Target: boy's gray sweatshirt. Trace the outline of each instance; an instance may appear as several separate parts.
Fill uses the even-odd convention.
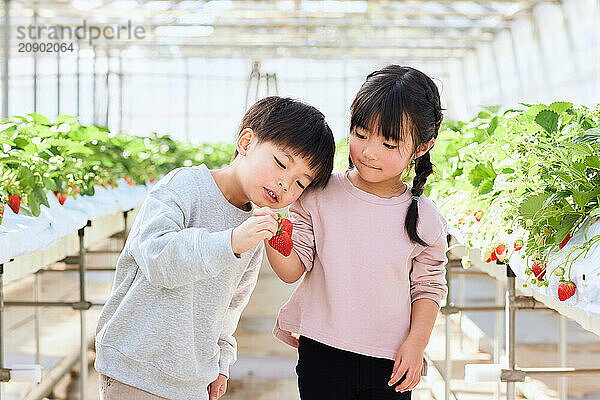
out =
[[[112,293],[100,315],[96,331],[97,371],[124,383],[170,399],[208,399],[207,386],[218,377],[219,373],[229,376],[229,366],[236,360],[237,344],[232,335],[257,281],[262,255],[263,243],[237,257],[231,249],[231,231],[252,215],[252,211],[243,211],[229,203],[223,195],[206,166],[178,168],[170,172],[150,190],[139,211],[123,250],[118,259]]]

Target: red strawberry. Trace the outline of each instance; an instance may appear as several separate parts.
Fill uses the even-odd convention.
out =
[[[496,249],[492,249],[485,253],[484,257],[488,257],[487,258],[485,262],[488,263],[498,260],[495,250]]]
[[[566,235],[566,236],[560,244],[559,247],[559,249],[561,249],[567,244],[571,237],[571,235],[570,233]]]
[[[5,209],[4,204],[0,204],[0,224],[2,223],[3,215],[4,215],[4,211]]]
[[[81,188],[77,187],[74,189],[75,193],[80,194],[80,189]],[[73,185],[72,184],[68,184],[68,187],[72,189],[73,189]]]
[[[286,232],[291,238],[293,230],[293,226],[292,222],[288,219],[286,218],[282,218],[280,222],[280,224],[282,227],[283,232]]]
[[[522,239],[516,239],[514,243],[514,250],[517,251],[521,250],[524,245],[524,243]]]
[[[576,287],[574,283],[570,281],[562,280],[559,284],[557,292],[558,292],[558,296],[560,301],[564,301],[568,299],[573,296],[576,290]]]
[[[508,251],[507,246],[503,243],[502,243],[495,247],[494,254],[495,254],[497,259],[502,262],[506,257],[508,253]]]
[[[129,176],[125,176],[124,180],[126,181],[128,185],[132,186],[136,185],[136,184],[133,179]]]
[[[287,232],[283,231],[272,237],[268,242],[270,246],[279,252],[286,257],[290,255],[293,247],[293,243],[290,237]]]
[[[54,190],[53,192],[56,197],[58,197],[59,192],[57,191],[59,190]]]
[[[473,214],[475,218],[478,222],[483,218],[484,212],[483,210],[478,210]]]
[[[8,202],[9,207],[12,209],[15,214],[18,214],[20,210],[21,197],[17,194],[13,194],[13,195],[9,197]]]
[[[535,261],[532,266],[531,268],[533,272],[535,277],[539,280],[541,280],[545,277],[546,267],[545,263],[539,261]]]
[[[65,201],[67,200],[68,196],[67,194],[60,194],[58,197],[59,203],[62,205],[64,205]]]

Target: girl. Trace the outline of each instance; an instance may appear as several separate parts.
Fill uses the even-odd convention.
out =
[[[285,343],[298,348],[299,358],[297,368],[300,395],[303,400],[334,399],[408,399],[426,369],[423,356],[441,303],[446,296],[445,265],[447,261],[446,221],[432,202],[422,194],[427,178],[432,172],[429,151],[434,144],[442,119],[439,93],[435,84],[428,76],[413,68],[391,65],[369,75],[352,103],[349,145],[350,169],[343,173],[334,173],[325,189],[304,194],[290,209],[294,225],[292,254],[286,258],[267,245],[267,254],[272,267],[279,277],[287,283],[295,282],[306,272],[305,277],[290,299],[280,310],[273,334]],[[413,162],[416,174],[412,187],[402,181],[402,175]]]

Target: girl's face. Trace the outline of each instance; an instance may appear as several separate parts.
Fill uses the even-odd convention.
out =
[[[372,183],[389,183],[393,185],[397,185],[401,174],[408,166],[412,160],[412,151],[414,147],[412,137],[409,136],[408,140],[400,143],[386,140],[382,135],[372,133],[368,130],[356,126],[351,133],[349,139],[349,150],[351,159],[361,178],[367,182]]]
[[[243,161],[243,166],[241,170],[241,184],[248,199],[258,206],[262,207],[266,206],[275,209],[280,209],[286,207],[298,199],[304,190],[313,181],[315,172],[309,168],[308,163],[302,158],[285,149],[279,147],[270,142],[259,143],[254,135],[242,153]]]

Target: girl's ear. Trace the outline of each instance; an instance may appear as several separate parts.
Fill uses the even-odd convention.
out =
[[[435,138],[432,138],[429,142],[421,144],[418,148],[417,152],[415,155],[414,159],[418,158],[420,157],[431,149],[435,143]]]
[[[248,148],[255,139],[255,134],[251,128],[246,128],[242,130],[236,142],[236,149],[238,153],[243,156],[247,155]]]

